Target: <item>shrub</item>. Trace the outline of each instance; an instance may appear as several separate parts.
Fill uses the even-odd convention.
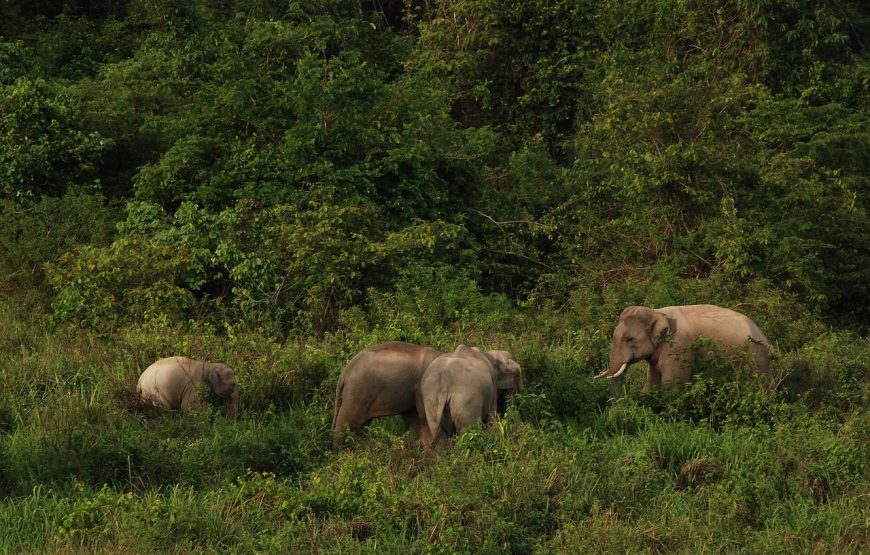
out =
[[[4,116],[0,121],[0,164],[4,169],[4,178],[0,187],[0,196],[3,200],[20,199],[37,199],[43,195],[62,196],[70,185],[91,186],[98,183],[97,170],[102,154],[112,142],[96,133],[85,130],[79,120],[78,107],[62,88],[39,78],[20,77],[10,84],[0,84],[0,111]]]
[[[870,345],[850,334],[825,333],[806,343],[800,348],[785,354],[777,363],[784,374],[782,389],[787,400],[801,402],[814,411],[827,411],[839,418],[856,408],[866,406],[870,399],[870,373]]]
[[[0,278],[2,286],[19,291],[30,288],[42,289],[45,285],[44,267],[48,263],[54,263],[64,254],[82,245],[105,243],[110,235],[115,212],[108,207],[100,194],[88,192],[82,189],[71,189],[58,197],[42,197],[37,200],[25,199],[0,199]]]

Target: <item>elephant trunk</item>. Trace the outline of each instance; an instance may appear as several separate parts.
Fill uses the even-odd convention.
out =
[[[233,390],[230,396],[226,415],[229,420],[234,420],[238,417],[239,409],[239,394],[238,387],[233,389]]]
[[[595,376],[595,378],[607,377],[611,379],[619,378],[627,369],[630,363],[628,359],[619,355],[615,350],[612,350],[610,356],[608,368]]]
[[[618,349],[615,348],[611,350],[609,362],[608,376],[612,379],[620,377],[627,369],[631,361],[631,353],[620,353]]]
[[[615,373],[613,373],[609,376],[611,379],[620,377],[625,371],[628,367],[628,362],[624,362]],[[609,371],[612,372],[612,370]]]

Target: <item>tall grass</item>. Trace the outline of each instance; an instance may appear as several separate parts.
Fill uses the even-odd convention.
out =
[[[314,552],[460,553],[691,552],[855,552],[870,543],[870,413],[867,408],[869,346],[867,340],[832,332],[784,351],[776,363],[786,378],[775,391],[738,372],[721,379],[700,378],[687,388],[640,395],[641,371],[628,377],[626,397],[611,400],[609,386],[589,379],[607,353],[605,327],[545,335],[538,321],[519,312],[503,318],[514,323],[508,333],[467,326],[428,333],[415,317],[404,322],[441,349],[459,341],[511,349],[523,365],[528,389],[516,396],[507,414],[491,429],[471,429],[437,453],[420,447],[398,419],[379,422],[347,448],[332,450],[329,435],[332,389],[343,364],[360,346],[389,337],[375,325],[358,322],[320,340],[300,338],[281,342],[254,334],[219,336],[208,328],[155,321],[105,337],[69,329],[45,327],[39,317],[24,317],[18,307],[0,303],[0,359],[5,385],[0,395],[0,552]],[[228,422],[215,409],[185,416],[144,411],[134,400],[135,377],[150,361],[172,353],[225,360],[236,368],[242,391],[242,413],[238,422]]]

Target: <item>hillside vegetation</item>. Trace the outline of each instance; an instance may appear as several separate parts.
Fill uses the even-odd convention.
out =
[[[870,7],[856,0],[722,0],[433,1],[146,0],[10,1],[0,4],[0,377],[0,552],[312,552],[371,553],[858,552],[870,543]],[[329,429],[336,378],[354,352],[383,340],[403,340],[447,350],[461,343],[510,350],[523,368],[525,387],[495,427],[469,430],[439,453],[421,448],[399,418],[384,419],[343,449],[332,449]],[[590,379],[607,365],[611,332],[623,307],[697,303],[733,307],[756,321],[774,346],[773,384],[738,366],[700,374],[686,387],[641,394],[643,363],[629,370],[625,395],[614,399],[607,383]],[[241,418],[229,423],[216,408],[183,417],[146,410],[135,401],[136,378],[153,360],[171,354],[221,360],[235,368],[241,391]]]

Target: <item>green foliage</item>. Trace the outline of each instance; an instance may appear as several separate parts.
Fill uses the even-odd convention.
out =
[[[321,331],[335,327],[337,311],[358,297],[363,287],[379,283],[422,254],[429,254],[433,259],[449,257],[451,244],[464,233],[462,227],[444,222],[415,221],[399,231],[381,231],[370,211],[357,206],[336,207],[328,202],[260,208],[242,200],[233,207],[216,216],[191,203],[183,203],[172,217],[154,203],[127,203],[127,219],[118,225],[120,237],[106,248],[82,247],[49,266],[50,281],[58,293],[53,305],[58,320],[75,320],[97,328],[119,322],[140,322],[158,316],[176,320],[191,312],[226,314],[230,321],[271,332],[281,332],[288,323]]]
[[[375,329],[386,336],[398,338],[413,342],[420,341],[425,337],[438,337],[445,330],[453,330],[464,335],[484,335],[488,329],[503,327],[511,319],[510,304],[503,296],[481,292],[476,281],[470,276],[471,270],[465,270],[452,266],[443,264],[432,267],[428,265],[412,266],[400,270],[402,276],[393,291],[382,292],[370,291],[369,320]]]
[[[21,77],[11,83],[0,85],[0,141],[0,166],[4,167],[0,187],[0,194],[6,198],[30,198],[44,194],[59,196],[71,185],[83,185],[92,186],[97,178],[96,170],[102,153],[111,141],[81,128],[76,106],[67,96],[44,80]]]
[[[687,279],[713,279],[731,291],[720,302],[740,301],[761,282],[767,296],[791,295],[832,321],[858,328],[866,324],[867,289],[867,93],[863,52],[869,17],[853,3],[831,0],[811,9],[801,1],[781,4],[727,2],[714,11],[702,3],[507,3],[467,0],[408,9],[400,26],[392,4],[379,12],[336,1],[286,7],[271,2],[193,3],[181,9],[159,1],[67,7],[65,14],[43,19],[34,43],[4,43],[9,178],[5,194],[61,194],[71,183],[99,183],[107,197],[125,197],[130,215],[152,202],[170,215],[193,205],[207,224],[189,230],[186,247],[213,252],[168,280],[143,279],[150,301],[82,320],[95,326],[173,303],[227,320],[262,321],[264,329],[335,329],[341,311],[396,288],[406,267],[467,266],[480,291],[505,294],[513,301],[563,304],[579,289],[600,300],[611,286],[627,285],[619,296],[634,296],[651,274],[663,287]],[[157,267],[166,253],[156,248],[138,261]],[[433,247],[440,239],[461,244],[461,254]],[[140,240],[166,244],[154,226]],[[97,288],[128,288],[123,270],[118,281]],[[312,258],[308,279],[298,276],[306,258]],[[119,229],[119,245],[129,238],[130,228]],[[84,259],[101,257],[83,248]]]
[[[102,66],[118,62],[132,55],[135,45],[135,35],[131,33],[133,25],[114,19],[75,17],[69,11],[52,19],[45,33],[40,35],[32,49],[34,59],[46,75],[66,79],[78,79],[96,74]]]
[[[0,74],[0,84],[5,86],[12,85],[16,79],[26,74],[27,68],[30,61],[28,53],[21,42],[0,42]]]
[[[88,244],[101,245],[111,236],[114,211],[107,207],[101,195],[70,188],[62,197],[44,197],[38,200],[20,200],[0,199],[0,281],[4,286],[22,289],[44,286],[44,264],[48,261],[54,261],[77,247]]]
[[[437,2],[66,0],[0,3],[0,426],[0,552],[343,552],[432,553],[699,552],[859,552],[868,545],[870,404],[868,179],[870,143],[870,13],[863,3],[849,0],[572,2],[454,0]],[[345,449],[330,449],[330,411],[337,374],[358,350],[391,338],[451,349],[458,343],[510,350],[523,367],[525,387],[491,429],[470,429],[438,453],[419,448],[399,417],[379,423]],[[622,397],[592,376],[606,366],[611,330],[625,305],[720,304],[751,315],[774,345],[773,383],[714,356],[685,388],[640,393],[642,368],[627,374]],[[241,392],[241,417],[228,423],[217,406],[185,416],[148,411],[135,400],[136,377],[153,360],[170,354],[221,360],[235,368]]]
[[[828,412],[833,415],[847,414],[850,407],[861,406],[868,402],[870,395],[867,386],[868,371],[870,371],[870,361],[866,339],[859,339],[830,332],[821,336],[784,356],[779,364],[789,372],[783,376],[783,389],[787,399],[794,401],[799,400],[812,409]]]

